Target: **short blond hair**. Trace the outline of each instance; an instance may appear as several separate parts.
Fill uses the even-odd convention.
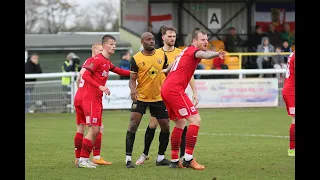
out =
[[[93,51],[99,47],[100,46],[102,46],[102,44],[96,43],[97,44],[93,44],[92,47],[92,51]]]

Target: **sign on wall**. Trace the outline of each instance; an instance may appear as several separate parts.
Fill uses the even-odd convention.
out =
[[[103,109],[130,109],[132,104],[131,95],[130,96],[129,80],[111,80],[106,82],[106,84],[109,89],[111,93],[110,96],[107,96],[104,92],[102,99]]]
[[[198,92],[199,102],[197,108],[214,108],[237,107],[274,107],[278,106],[279,95],[278,84],[278,78],[268,78],[258,79],[226,79],[204,80],[196,80],[196,87]],[[191,100],[192,96],[192,91],[189,85],[186,91]]]
[[[220,29],[221,27],[221,9],[219,8],[208,8],[208,28],[211,29]]]
[[[278,106],[279,97],[278,78],[267,78],[259,79],[254,78],[250,79],[227,79],[201,80],[195,80],[199,98],[199,103],[197,108],[215,108],[238,107],[274,107]],[[130,95],[130,90],[128,80],[111,80],[107,82],[107,86],[111,92],[110,96],[103,95],[102,101],[103,105],[103,109],[130,109],[132,102]],[[192,91],[189,85],[185,91],[192,100]]]

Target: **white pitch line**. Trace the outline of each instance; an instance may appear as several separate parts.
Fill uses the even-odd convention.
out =
[[[239,134],[223,133],[212,133],[200,132],[197,134],[201,135],[214,136],[229,136],[246,137],[261,137],[278,138],[289,138],[289,136],[279,136],[275,135],[259,134],[261,135],[257,134]],[[138,132],[144,132],[146,131],[142,129],[138,129]],[[160,130],[156,130],[159,132],[160,132]]]
[[[231,136],[246,137],[263,137],[278,138],[289,138],[289,136],[281,136],[273,135],[259,134],[261,135],[257,134],[238,134],[222,133],[204,133],[206,132],[202,133],[200,132],[197,134],[204,135],[219,136]]]

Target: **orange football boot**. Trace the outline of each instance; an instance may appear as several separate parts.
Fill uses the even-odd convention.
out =
[[[193,159],[192,160],[187,162],[187,161],[184,160],[182,164],[183,164],[184,167],[188,168],[192,168],[196,170],[201,170],[205,169],[205,166],[202,165],[195,161],[197,160]]]
[[[78,166],[78,162],[79,163],[77,158],[76,160],[75,158],[75,165]]]
[[[113,162],[109,162],[103,159],[104,158],[99,158],[98,160],[94,158],[93,157],[93,161],[92,162],[99,165],[111,165],[112,163]]]

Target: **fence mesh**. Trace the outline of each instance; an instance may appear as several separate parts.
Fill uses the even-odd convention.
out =
[[[71,108],[73,108],[71,105],[71,88],[67,88],[61,85],[61,80],[53,80],[49,81],[40,80],[33,82],[25,82],[25,112],[29,113],[40,112],[56,112],[60,113],[67,112],[71,112]]]

